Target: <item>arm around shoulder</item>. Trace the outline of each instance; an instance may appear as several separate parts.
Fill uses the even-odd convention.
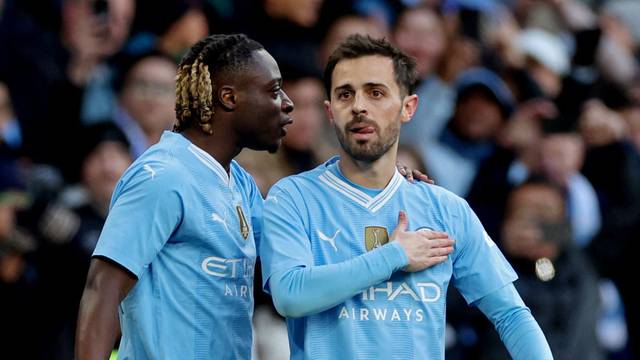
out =
[[[137,280],[135,276],[120,266],[105,258],[93,257],[87,279],[80,306],[76,335],[75,355],[77,360],[107,359],[112,350],[119,330],[118,307],[120,303],[126,296]]]

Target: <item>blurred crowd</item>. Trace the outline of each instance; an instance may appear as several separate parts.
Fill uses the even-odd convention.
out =
[[[439,185],[466,199],[519,275],[516,287],[544,331],[556,359],[640,359],[638,296],[633,289],[634,264],[640,236],[640,0],[0,0],[0,320],[0,357],[14,359],[72,359],[77,310],[91,255],[108,211],[111,192],[125,169],[174,124],[176,66],[187,48],[207,34],[241,32],[261,42],[280,64],[285,90],[295,103],[294,120],[278,154],[243,151],[237,160],[253,174],[264,195],[279,178],[313,168],[337,151],[323,108],[326,95],[322,78],[323,63],[338,43],[353,32],[388,39],[416,59],[420,81],[415,85],[421,102],[412,121],[402,128],[399,161],[428,174]],[[448,294],[447,359],[505,359],[509,357],[490,324],[451,289]],[[286,328],[260,287],[259,267],[256,276],[256,359],[288,358]]]

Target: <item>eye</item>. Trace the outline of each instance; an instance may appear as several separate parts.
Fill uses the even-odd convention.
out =
[[[383,96],[384,94],[383,92],[377,89],[373,89],[371,92],[372,97],[377,98],[379,98]]]
[[[282,89],[280,85],[277,85],[271,89],[274,99],[275,98],[279,97],[281,92],[282,92]]]
[[[350,98],[351,94],[349,91],[340,91],[337,95],[338,99],[342,100],[346,100]]]

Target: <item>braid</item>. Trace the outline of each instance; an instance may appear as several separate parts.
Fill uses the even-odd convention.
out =
[[[176,122],[173,127],[173,131],[182,131],[193,125],[197,125],[207,134],[213,134],[214,97],[215,87],[214,79],[223,72],[233,70],[237,71],[246,66],[250,59],[253,51],[264,48],[260,44],[241,34],[233,35],[212,35],[200,41],[194,45],[181,61],[176,79]]]
[[[196,97],[197,101],[193,101],[198,105],[196,105],[200,110],[199,119],[199,123],[202,129],[209,134],[213,134],[212,122],[211,124],[210,119],[214,113],[212,101],[213,88],[209,71],[207,65],[201,62],[198,62],[198,74],[196,92]],[[196,81],[192,82],[196,84]]]
[[[191,112],[189,106],[189,94],[188,90],[189,78],[189,71],[190,65],[185,65],[180,67],[176,76],[176,103],[175,108],[177,120],[173,128],[174,131],[180,131],[184,129],[187,121],[185,120],[191,118]]]

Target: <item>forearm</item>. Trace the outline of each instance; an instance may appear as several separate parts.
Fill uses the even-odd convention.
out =
[[[518,360],[544,360],[553,359],[552,353],[541,329],[511,283],[501,289],[494,292],[478,300],[476,304],[481,311],[491,320],[510,354],[513,359]]]
[[[391,243],[373,251],[340,263],[326,265],[305,267],[298,267],[277,272],[270,277],[269,284],[275,307],[281,315],[291,318],[301,317],[321,312],[343,302],[369,287],[377,284],[390,278],[392,274],[407,265],[408,261],[401,247],[397,244]]]
[[[77,327],[76,340],[76,347],[75,351],[77,360],[101,360],[108,359],[115,343],[116,338],[119,332],[118,307],[119,301],[101,295],[96,289],[86,288],[81,301]]]
[[[541,329],[531,314],[528,309],[522,308],[514,312],[505,318],[505,324],[499,332],[502,340],[513,359],[518,360],[553,359],[549,346]]]
[[[116,264],[107,259],[99,258],[93,258],[90,267],[85,288],[80,305],[76,334],[75,356],[77,360],[101,360],[108,359],[120,330],[119,327],[118,306],[135,284],[137,280],[135,276]]]

